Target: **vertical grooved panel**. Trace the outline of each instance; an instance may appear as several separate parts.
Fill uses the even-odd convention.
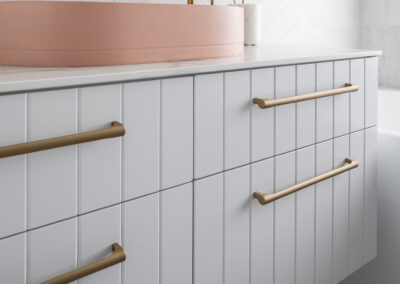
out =
[[[245,166],[224,173],[225,177],[224,192],[225,205],[224,212],[225,221],[224,258],[224,283],[235,284],[249,284],[249,212],[250,178],[250,166]]]
[[[76,249],[77,237],[76,226],[77,218],[72,219],[57,223],[38,229],[28,232],[28,262],[27,271],[28,275],[27,284],[36,284],[53,278],[63,274],[77,269],[77,253]]]
[[[274,269],[274,284],[295,284],[295,222],[296,214],[295,195],[291,194],[274,202],[275,206],[275,223],[274,232],[275,236]],[[296,163],[295,152],[292,152],[275,157],[275,193],[295,184],[296,172]]]
[[[194,276],[194,284],[222,284],[223,262],[223,209],[223,174],[219,174],[195,182],[194,187]]]
[[[164,189],[192,181],[193,177],[193,77],[182,77],[180,78],[165,79],[161,81],[161,188]]]
[[[332,249],[333,208],[333,178],[318,183],[315,187],[316,192],[315,223],[315,283],[332,283],[332,258],[333,254]],[[333,140],[329,140],[327,141],[316,145],[316,175],[320,175],[332,170],[333,162]]]
[[[142,82],[127,83],[123,85],[123,105],[124,123],[126,130],[126,135],[122,138],[124,149],[123,166],[124,176],[123,174],[124,193],[123,200],[127,200],[148,194],[159,190],[160,146],[160,81],[144,81]]]
[[[334,177],[333,226],[333,282],[338,283],[348,276],[348,272],[349,226],[349,172],[345,172]],[[344,161],[349,155],[349,135],[348,135],[337,138],[334,139],[334,169],[344,165]]]
[[[117,137],[115,138],[107,139],[81,144],[79,146],[79,212],[80,214],[121,202],[120,190],[121,184],[120,178],[121,172],[121,138]],[[110,127],[112,121],[121,121],[121,113],[120,109],[121,103],[120,85],[107,85],[103,86],[91,87],[80,89],[79,100],[79,133],[103,129]]]
[[[350,101],[349,92],[344,94],[336,95],[334,97],[334,137],[335,137],[349,133],[350,128]],[[340,88],[344,87],[346,83],[349,83],[350,77],[350,70],[349,61],[338,61],[334,62],[334,88]]]
[[[356,132],[350,134],[350,157],[358,161],[359,167],[350,171],[350,175],[349,218],[349,274],[350,274],[359,269],[363,264],[363,238],[364,230],[363,226],[364,218],[364,148],[364,130]]]
[[[229,72],[225,73],[224,108],[225,115],[224,119],[225,123],[224,128],[225,134],[224,165],[226,170],[250,163],[250,108],[251,104],[250,89],[250,71],[237,71],[235,72]]]
[[[0,283],[9,284],[17,284],[26,283],[26,232],[9,238],[4,239],[0,241]]]
[[[112,253],[111,246],[113,243],[117,243],[121,244],[120,226],[121,222],[121,205],[116,205],[78,217],[79,234],[78,235],[79,248],[78,259],[78,266],[82,267],[98,261],[107,257]],[[121,264],[117,264],[78,280],[78,284],[121,284]]]
[[[136,199],[123,204],[123,214],[124,218],[123,225],[123,245],[127,258],[122,265],[123,269],[123,283],[126,284],[136,283],[159,284],[159,197],[158,193]]]
[[[253,104],[251,114],[252,115],[251,122],[251,137],[252,147],[251,160],[252,162],[274,156],[274,108],[260,109],[258,105]],[[257,98],[270,99],[274,99],[274,68],[269,68],[267,69],[256,69],[251,71],[252,76],[251,81],[251,95],[252,99]]]
[[[356,92],[350,93],[350,129],[352,132],[360,130],[364,128],[364,107],[365,109],[364,103],[365,99],[364,98],[365,91],[364,90],[364,59],[354,59],[350,61],[350,71],[351,69],[350,77],[350,83],[359,85],[359,90]]]
[[[296,193],[296,284],[309,284],[314,283],[314,260],[315,224],[315,186],[310,186]],[[296,184],[314,177],[315,175],[315,146],[314,145],[296,151]]]
[[[77,212],[76,188],[77,184],[77,146],[74,145],[65,147],[28,154],[28,228],[33,228],[63,219],[76,216]],[[52,91],[37,93],[30,93],[28,99],[30,104],[28,109],[29,117],[28,117],[30,129],[28,131],[29,135],[28,140],[33,141],[49,138],[73,134],[77,134],[77,107],[76,103],[77,91],[74,89],[63,89],[65,90]]]
[[[291,104],[283,105],[275,107],[275,154],[281,154],[295,149],[296,137],[296,104]],[[276,99],[295,96],[296,92],[296,71],[295,66],[288,66],[286,67],[280,67],[276,68],[275,79]]]
[[[26,223],[26,155],[4,158],[0,159],[0,238],[27,230]],[[26,95],[22,94],[17,95],[0,96],[0,147],[26,142]]]
[[[223,170],[223,108],[223,73],[209,74],[195,76],[194,89],[194,135],[195,151],[194,164],[195,178],[200,178]]]
[[[334,99],[333,95],[328,97],[320,98],[316,100],[316,141],[321,142],[333,138],[333,103]],[[323,63],[318,63],[316,69],[317,69],[316,80],[316,91],[323,91],[330,90],[334,88],[333,75],[333,62],[325,62]]]
[[[315,116],[316,100],[310,100],[297,103],[296,122],[297,132],[297,140],[296,147],[299,148],[303,147],[308,146],[315,143]],[[315,72],[315,64],[308,64],[304,65],[298,65],[297,68],[297,88],[296,86],[297,95],[312,93],[316,91]]]
[[[273,252],[274,238],[274,211],[273,213],[274,204],[273,203],[263,206],[255,199],[251,197],[251,237],[251,283],[256,284],[273,283],[273,278],[274,256]],[[274,158],[268,159],[252,164],[251,169],[251,178],[252,192],[260,192],[269,194],[274,192]]]
[[[192,213],[193,208],[192,189],[192,184],[190,183],[178,187],[161,192],[161,254],[161,284],[186,284],[192,282]]]

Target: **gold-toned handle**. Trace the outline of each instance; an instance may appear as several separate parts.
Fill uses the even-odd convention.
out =
[[[258,192],[253,192],[253,197],[258,200],[261,205],[265,205],[276,200],[298,191],[307,187],[345,172],[358,167],[358,162],[355,160],[346,157],[345,161],[345,165],[328,172],[321,175],[300,183],[273,194],[265,194]]]
[[[278,99],[270,99],[254,98],[253,103],[258,105],[262,109],[269,108],[275,106],[283,105],[293,103],[314,99],[341,94],[358,91],[360,89],[356,84],[346,83],[345,86],[346,87],[329,90],[295,96]]]
[[[187,4],[194,4],[194,0],[187,0]],[[210,0],[210,4],[213,5],[214,5],[214,0]]]
[[[1,147],[0,148],[0,158],[2,158],[19,155],[62,147],[77,144],[110,138],[119,137],[125,135],[125,130],[124,125],[119,122],[114,121],[109,128],[105,129],[70,135],[59,137],[36,141]]]
[[[122,262],[125,261],[126,257],[125,253],[122,247],[118,243],[114,243],[112,246],[112,251],[113,251],[112,255],[106,258],[78,269],[46,281],[40,284],[64,284],[69,283],[76,280],[104,269]]]

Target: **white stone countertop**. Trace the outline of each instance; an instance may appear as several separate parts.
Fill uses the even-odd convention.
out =
[[[190,61],[171,62],[144,64],[115,66],[68,68],[52,68],[16,67],[0,66],[0,94],[20,93],[57,88],[66,88],[70,87],[122,82],[158,78],[179,76],[235,70],[296,64],[375,56],[381,55],[381,51],[346,49],[315,48],[295,46],[263,45],[265,46],[245,47],[244,56],[236,57]]]

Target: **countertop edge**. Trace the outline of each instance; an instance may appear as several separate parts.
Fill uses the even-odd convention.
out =
[[[200,74],[222,72],[249,69],[264,68],[296,64],[300,64],[329,61],[342,60],[358,58],[373,57],[382,55],[381,51],[353,51],[341,53],[324,55],[294,58],[259,60],[249,61],[233,62],[227,63],[202,64],[199,60],[197,66],[194,62],[192,66],[170,67],[157,69],[135,70],[130,71],[112,72],[101,74],[79,75],[80,74],[70,76],[50,78],[44,78],[6,82],[0,83],[0,95],[31,92],[54,89],[80,87],[85,86],[104,84],[109,84],[134,81],[155,79],[182,76],[190,76],[196,74]]]

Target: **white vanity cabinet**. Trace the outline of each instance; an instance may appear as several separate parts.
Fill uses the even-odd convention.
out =
[[[223,65],[201,72],[201,65],[189,71],[178,71],[179,67],[172,67],[169,73],[93,83],[78,83],[56,87],[16,90],[0,93],[0,157],[0,196],[0,284],[36,284],[70,272],[77,273],[88,265],[109,264],[76,279],[74,283],[119,284],[129,283],[152,284],[243,284],[338,283],[376,256],[377,212],[376,197],[376,133],[377,53],[354,53],[319,58],[311,57],[294,60],[244,62],[235,66]],[[70,135],[77,137],[121,129],[121,123],[126,131],[84,143],[7,157],[6,146],[23,143],[22,148],[38,140]],[[275,194],[309,180],[316,180],[300,190],[265,203],[254,198],[253,193]],[[305,100],[304,95],[353,87],[359,88]],[[265,104],[285,101],[289,97],[289,101],[265,108],[252,101],[261,98]],[[329,178],[317,180],[322,174],[329,174]],[[339,174],[330,174],[344,168]]]

